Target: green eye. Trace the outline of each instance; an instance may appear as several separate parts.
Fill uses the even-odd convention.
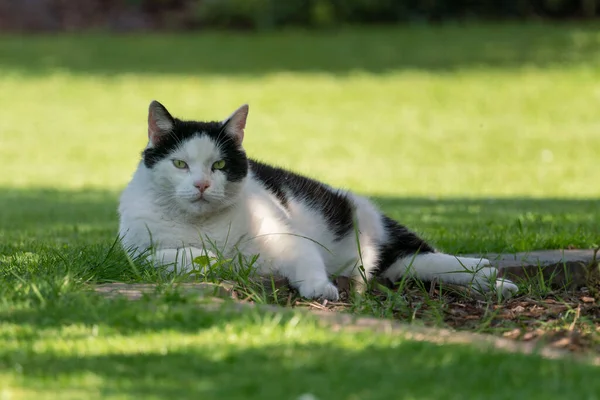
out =
[[[220,160],[213,163],[212,168],[214,170],[220,170],[224,168],[225,166],[225,160]]]
[[[181,160],[174,159],[173,162],[173,164],[176,168],[181,169],[187,169],[188,167],[187,163],[185,161]]]

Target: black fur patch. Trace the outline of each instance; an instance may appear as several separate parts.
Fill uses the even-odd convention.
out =
[[[267,189],[273,193],[284,207],[287,208],[288,204],[288,200],[283,188],[285,183],[284,179],[282,179],[282,170],[278,168],[250,159],[249,162],[250,169],[254,175]]]
[[[233,139],[222,131],[224,125],[220,122],[206,122],[184,121],[174,118],[174,125],[171,133],[165,136],[159,141],[155,147],[144,150],[142,154],[144,163],[147,168],[151,168],[158,162],[166,158],[182,143],[195,137],[209,136],[221,150],[225,162],[225,166],[222,171],[226,174],[228,180],[232,182],[238,182],[244,179],[248,172],[248,163],[246,155],[243,149],[235,143]]]
[[[408,229],[389,217],[382,215],[382,222],[387,234],[387,238],[385,242],[380,245],[380,257],[377,270],[379,274],[384,272],[396,261],[401,258],[413,255],[417,253],[421,254],[430,253],[435,251],[429,244]]]
[[[330,188],[322,183],[284,169],[268,165],[254,160],[250,160],[250,168],[258,180],[279,199],[282,205],[287,208],[289,200],[286,193],[290,194],[294,198],[321,212],[329,227],[339,240],[346,236],[353,227],[353,210],[352,203],[344,192]]]

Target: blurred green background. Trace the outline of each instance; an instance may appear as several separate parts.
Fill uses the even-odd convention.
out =
[[[251,106],[245,145],[251,156],[293,169],[338,186],[372,196],[386,212],[427,237],[444,250],[453,252],[529,250],[535,248],[591,247],[599,243],[600,122],[597,111],[600,100],[600,25],[595,21],[596,9],[584,0],[574,8],[558,1],[459,2],[443,1],[243,1],[86,1],[69,3],[46,0],[32,0],[28,9],[16,2],[0,2],[0,21],[5,33],[0,36],[0,191],[0,232],[7,254],[27,250],[40,243],[110,243],[116,232],[117,195],[130,178],[146,140],[146,114],[149,101],[157,98],[181,119],[222,119],[245,101]],[[257,17],[267,15],[277,23],[259,24]],[[326,25],[314,15],[330,15]]]

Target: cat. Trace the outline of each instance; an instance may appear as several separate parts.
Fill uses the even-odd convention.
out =
[[[181,271],[198,270],[193,261],[195,257],[206,255],[213,257],[217,248],[226,258],[241,254],[245,257],[256,257],[255,266],[259,274],[284,276],[302,297],[339,300],[338,288],[328,279],[330,275],[347,276],[357,281],[378,276],[396,281],[406,274],[414,278],[470,286],[480,291],[495,291],[506,297],[517,292],[517,286],[511,281],[496,277],[497,270],[486,259],[457,257],[439,252],[410,230],[383,214],[366,198],[345,190],[338,190],[316,180],[247,157],[243,145],[249,106],[244,104],[223,121],[199,122],[174,118],[162,104],[152,100],[148,113],[148,142],[133,177],[121,195],[118,209],[120,220],[119,233],[123,247],[133,255],[145,254],[153,264]]]

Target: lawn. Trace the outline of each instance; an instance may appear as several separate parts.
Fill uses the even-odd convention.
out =
[[[600,245],[600,118],[600,25],[524,25],[508,24],[344,30],[335,32],[221,33],[110,36],[106,34],[0,37],[0,377],[0,398],[295,398],[309,392],[321,399],[579,398],[593,399],[600,391],[597,367],[478,349],[464,345],[439,346],[382,333],[337,333],[318,327],[312,318],[295,312],[260,311],[243,313],[203,311],[194,298],[170,294],[134,303],[100,298],[82,289],[106,281],[165,282],[155,272],[133,268],[114,244],[117,226],[116,199],[132,173],[146,139],[146,111],[152,98],[161,101],[178,117],[202,119],[223,118],[245,101],[251,105],[245,144],[251,156],[295,169],[333,184],[372,196],[385,211],[432,241],[438,248],[451,253],[514,251],[565,247],[590,248]]]

